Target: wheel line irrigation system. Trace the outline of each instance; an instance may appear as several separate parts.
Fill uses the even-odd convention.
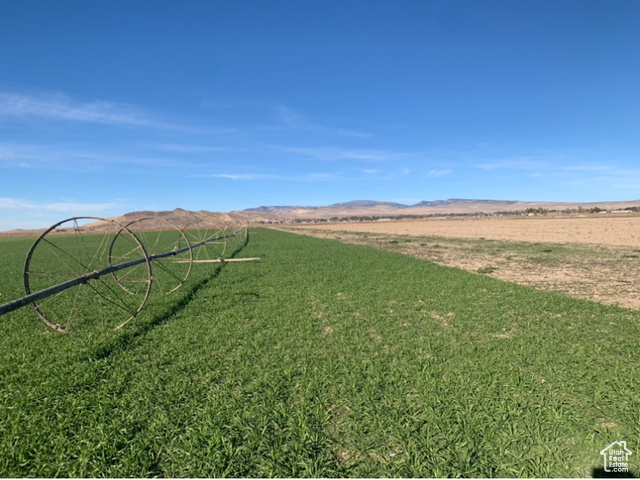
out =
[[[26,258],[23,274],[26,295],[0,306],[0,316],[29,305],[48,326],[59,332],[66,333],[77,319],[112,319],[120,316],[116,329],[121,328],[135,318],[145,305],[151,291],[151,283],[157,283],[163,294],[172,294],[188,280],[194,263],[219,263],[260,260],[258,258],[224,259],[228,241],[240,246],[247,241],[247,226],[238,224],[219,226],[204,218],[198,218],[180,228],[165,219],[150,217],[141,218],[124,224],[99,217],[73,217],[57,223],[42,233],[31,246]]]

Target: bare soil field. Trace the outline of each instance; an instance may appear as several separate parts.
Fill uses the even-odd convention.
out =
[[[390,234],[401,234],[415,236],[440,236],[450,238],[490,239],[535,242],[597,244],[611,246],[630,246],[640,248],[640,216],[615,217],[602,215],[592,215],[581,217],[518,217],[436,220],[375,222],[369,223],[331,224],[309,227],[330,231],[360,232]]]
[[[499,218],[384,222],[317,225],[286,227],[290,231],[318,237],[337,239],[343,242],[363,245],[419,258],[543,290],[557,291],[575,297],[640,310],[640,216],[616,216],[594,215],[585,217],[527,218]]]

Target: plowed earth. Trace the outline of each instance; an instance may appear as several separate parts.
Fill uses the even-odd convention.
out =
[[[503,218],[383,222],[318,225],[287,227],[291,231],[317,237],[336,239],[346,243],[362,245],[415,257],[543,290],[557,291],[575,297],[640,310],[640,216],[618,216],[595,215],[586,217],[526,218]]]

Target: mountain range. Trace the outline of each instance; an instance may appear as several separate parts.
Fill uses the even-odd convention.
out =
[[[180,227],[188,225],[195,221],[203,221],[209,224],[227,224],[235,222],[260,223],[282,223],[306,220],[325,220],[349,217],[373,217],[377,218],[403,216],[417,216],[463,214],[470,214],[524,211],[531,209],[561,210],[582,208],[588,210],[596,207],[605,210],[621,210],[633,207],[640,207],[640,200],[615,202],[595,202],[587,203],[565,202],[536,202],[493,200],[447,199],[448,200],[423,201],[409,205],[394,202],[363,200],[359,200],[333,204],[326,206],[263,206],[225,213],[203,210],[196,212],[179,208],[169,211],[143,211],[131,212],[111,219],[124,225],[142,218],[158,218],[158,227],[163,224],[162,220],[166,220]],[[100,230],[100,222],[84,226],[88,230]],[[5,234],[30,233],[24,230],[11,230]]]
[[[524,211],[530,209],[562,210],[583,208],[588,210],[597,207],[604,210],[619,210],[627,208],[640,206],[640,200],[617,202],[596,202],[588,203],[566,202],[537,202],[494,200],[452,199],[447,200],[423,201],[409,205],[399,203],[379,201],[360,200],[323,206],[263,206],[244,210],[240,212],[229,212],[233,216],[238,215],[247,218],[261,219],[265,221],[273,220],[316,219],[324,219],[357,216],[413,216],[488,213]]]

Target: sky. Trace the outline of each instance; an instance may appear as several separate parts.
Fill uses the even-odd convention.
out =
[[[268,0],[135,0],[24,0],[0,2],[0,230],[44,227],[73,216],[114,216],[137,210],[238,210],[265,205],[322,205],[364,199],[405,203],[453,198],[508,200],[597,202],[640,199],[640,2],[633,0],[412,0]]]

